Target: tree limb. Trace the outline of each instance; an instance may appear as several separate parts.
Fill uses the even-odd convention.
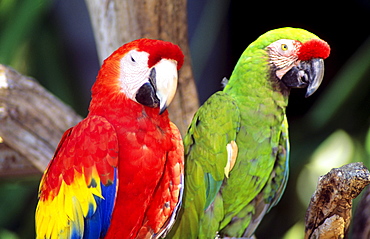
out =
[[[56,147],[64,131],[78,123],[82,119],[73,110],[47,91],[33,79],[22,75],[9,67],[0,64],[0,135],[1,139],[0,146],[0,175],[8,175],[18,170],[17,174],[36,172],[35,168],[40,171],[44,171],[54,153]]]
[[[351,233],[352,238],[361,239],[366,239],[370,238],[370,187],[366,187],[368,188],[365,190],[361,200],[358,205],[355,212],[353,224],[352,235]]]
[[[306,213],[306,218],[305,239],[326,239],[345,238],[347,234],[351,219],[352,199],[356,198],[361,192],[370,182],[370,173],[363,163],[350,163],[339,168],[335,168],[325,175],[320,177],[316,191],[312,197]]]

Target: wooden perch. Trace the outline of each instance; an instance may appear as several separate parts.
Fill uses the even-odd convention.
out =
[[[154,1],[150,0],[112,0],[108,1],[104,0],[85,0],[88,7],[93,28],[99,56],[101,62],[115,50],[123,44],[139,38],[150,38],[170,41],[180,46],[185,56],[184,64],[179,73],[179,80],[177,92],[174,99],[169,107],[170,118],[177,126],[182,134],[184,135],[199,104],[196,88],[193,78],[187,32],[187,0],[158,0]]]
[[[328,239],[345,238],[347,234],[351,219],[352,199],[356,198],[361,192],[370,182],[370,173],[363,163],[350,163],[339,168],[335,168],[325,175],[320,177],[316,191],[312,197],[306,213],[305,221],[306,225],[305,232],[305,239]]]
[[[70,107],[66,105],[46,90],[33,79],[22,75],[9,67],[0,64],[0,135],[1,139],[0,144],[0,176],[16,174],[26,174],[44,171],[54,153],[56,147],[64,131],[70,127],[78,123],[81,119]]]
[[[354,216],[352,233],[351,234],[352,238],[359,239],[366,239],[370,238],[370,187],[367,187],[367,188],[364,192],[360,202],[359,203],[356,209],[355,215]]]

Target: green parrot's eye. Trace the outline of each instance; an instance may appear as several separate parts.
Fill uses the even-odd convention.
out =
[[[282,44],[281,47],[282,50],[284,51],[288,50],[288,46],[286,44]]]

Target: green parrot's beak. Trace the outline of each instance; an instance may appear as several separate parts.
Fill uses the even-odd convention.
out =
[[[321,83],[324,75],[324,63],[323,59],[319,58],[315,58],[308,61],[302,61],[293,67],[283,76],[281,80],[283,81],[285,85],[291,88],[300,88],[307,87],[306,95],[305,96],[306,98],[313,94],[317,90]]]
[[[320,58],[316,58],[309,61],[310,62],[309,67],[310,65],[309,70],[308,85],[305,97],[307,98],[308,97],[314,93],[319,87],[320,86],[323,79],[324,73],[324,60]]]

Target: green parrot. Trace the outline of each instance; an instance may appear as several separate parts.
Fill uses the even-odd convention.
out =
[[[306,98],[314,93],[320,85],[324,75],[324,60],[330,55],[330,48],[327,43],[306,30],[294,28],[280,28],[265,33],[247,47],[237,63],[229,80],[222,91],[216,92],[201,106],[195,115],[184,139],[185,153],[185,171],[184,194],[182,205],[178,218],[168,238],[190,239],[195,238],[251,237],[264,216],[280,200],[288,179],[289,143],[286,113],[290,89],[307,87]]]

